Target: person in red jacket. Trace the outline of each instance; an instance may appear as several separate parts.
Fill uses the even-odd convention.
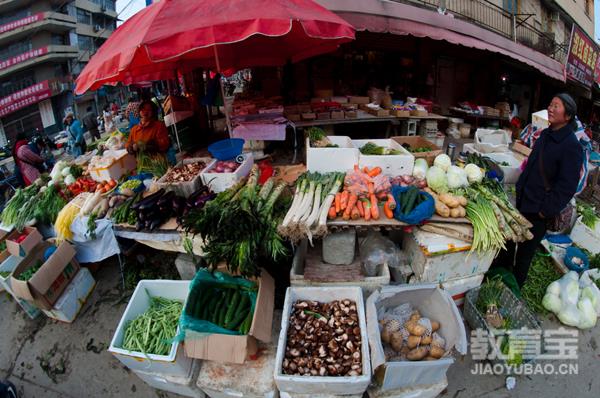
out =
[[[13,151],[13,155],[16,166],[17,166],[23,180],[25,186],[29,186],[40,176],[41,172],[44,168],[44,159],[35,153],[29,146],[24,134],[20,132],[17,136],[17,140]]]

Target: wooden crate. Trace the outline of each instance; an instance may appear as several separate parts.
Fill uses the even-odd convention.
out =
[[[416,159],[421,158],[425,158],[430,166],[433,164],[435,157],[442,153],[442,149],[430,141],[425,138],[421,136],[397,136],[391,138],[401,145],[408,144],[411,148],[426,147],[431,149],[427,152],[410,152]]]

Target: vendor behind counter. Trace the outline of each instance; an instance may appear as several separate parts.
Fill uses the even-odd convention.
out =
[[[129,153],[136,154],[140,151],[156,154],[165,154],[169,148],[170,144],[170,140],[168,134],[167,129],[164,123],[158,120],[158,110],[156,106],[153,102],[148,100],[141,103],[139,107],[140,123],[132,127],[126,147]]]

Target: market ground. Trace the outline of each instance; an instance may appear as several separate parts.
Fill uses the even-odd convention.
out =
[[[30,320],[4,292],[0,294],[0,379],[9,378],[18,388],[22,397],[30,398],[87,397],[176,397],[175,395],[152,389],[126,368],[106,351],[116,326],[127,303],[129,295],[121,291],[118,265],[114,262],[106,262],[95,275],[98,285],[74,323],[70,325],[55,322],[48,319]],[[579,334],[578,371],[578,375],[546,375],[516,376],[516,388],[509,392],[505,386],[505,376],[471,375],[474,363],[469,354],[452,366],[448,373],[449,386],[441,397],[455,398],[476,397],[543,397],[597,397],[600,390],[600,333],[600,325],[593,329]],[[547,329],[560,327],[556,320],[544,319],[544,325]],[[546,362],[558,365],[560,362]]]

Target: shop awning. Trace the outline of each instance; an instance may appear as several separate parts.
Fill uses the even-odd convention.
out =
[[[426,37],[437,40],[444,40],[454,44],[490,51],[505,55],[533,67],[546,75],[562,82],[566,80],[564,66],[557,61],[535,50],[521,44],[512,41],[498,34],[463,20],[414,6],[389,1],[375,0],[316,0],[320,4],[339,15],[353,25],[357,31],[365,30],[378,33],[389,33],[401,35],[412,35],[418,37]]]

